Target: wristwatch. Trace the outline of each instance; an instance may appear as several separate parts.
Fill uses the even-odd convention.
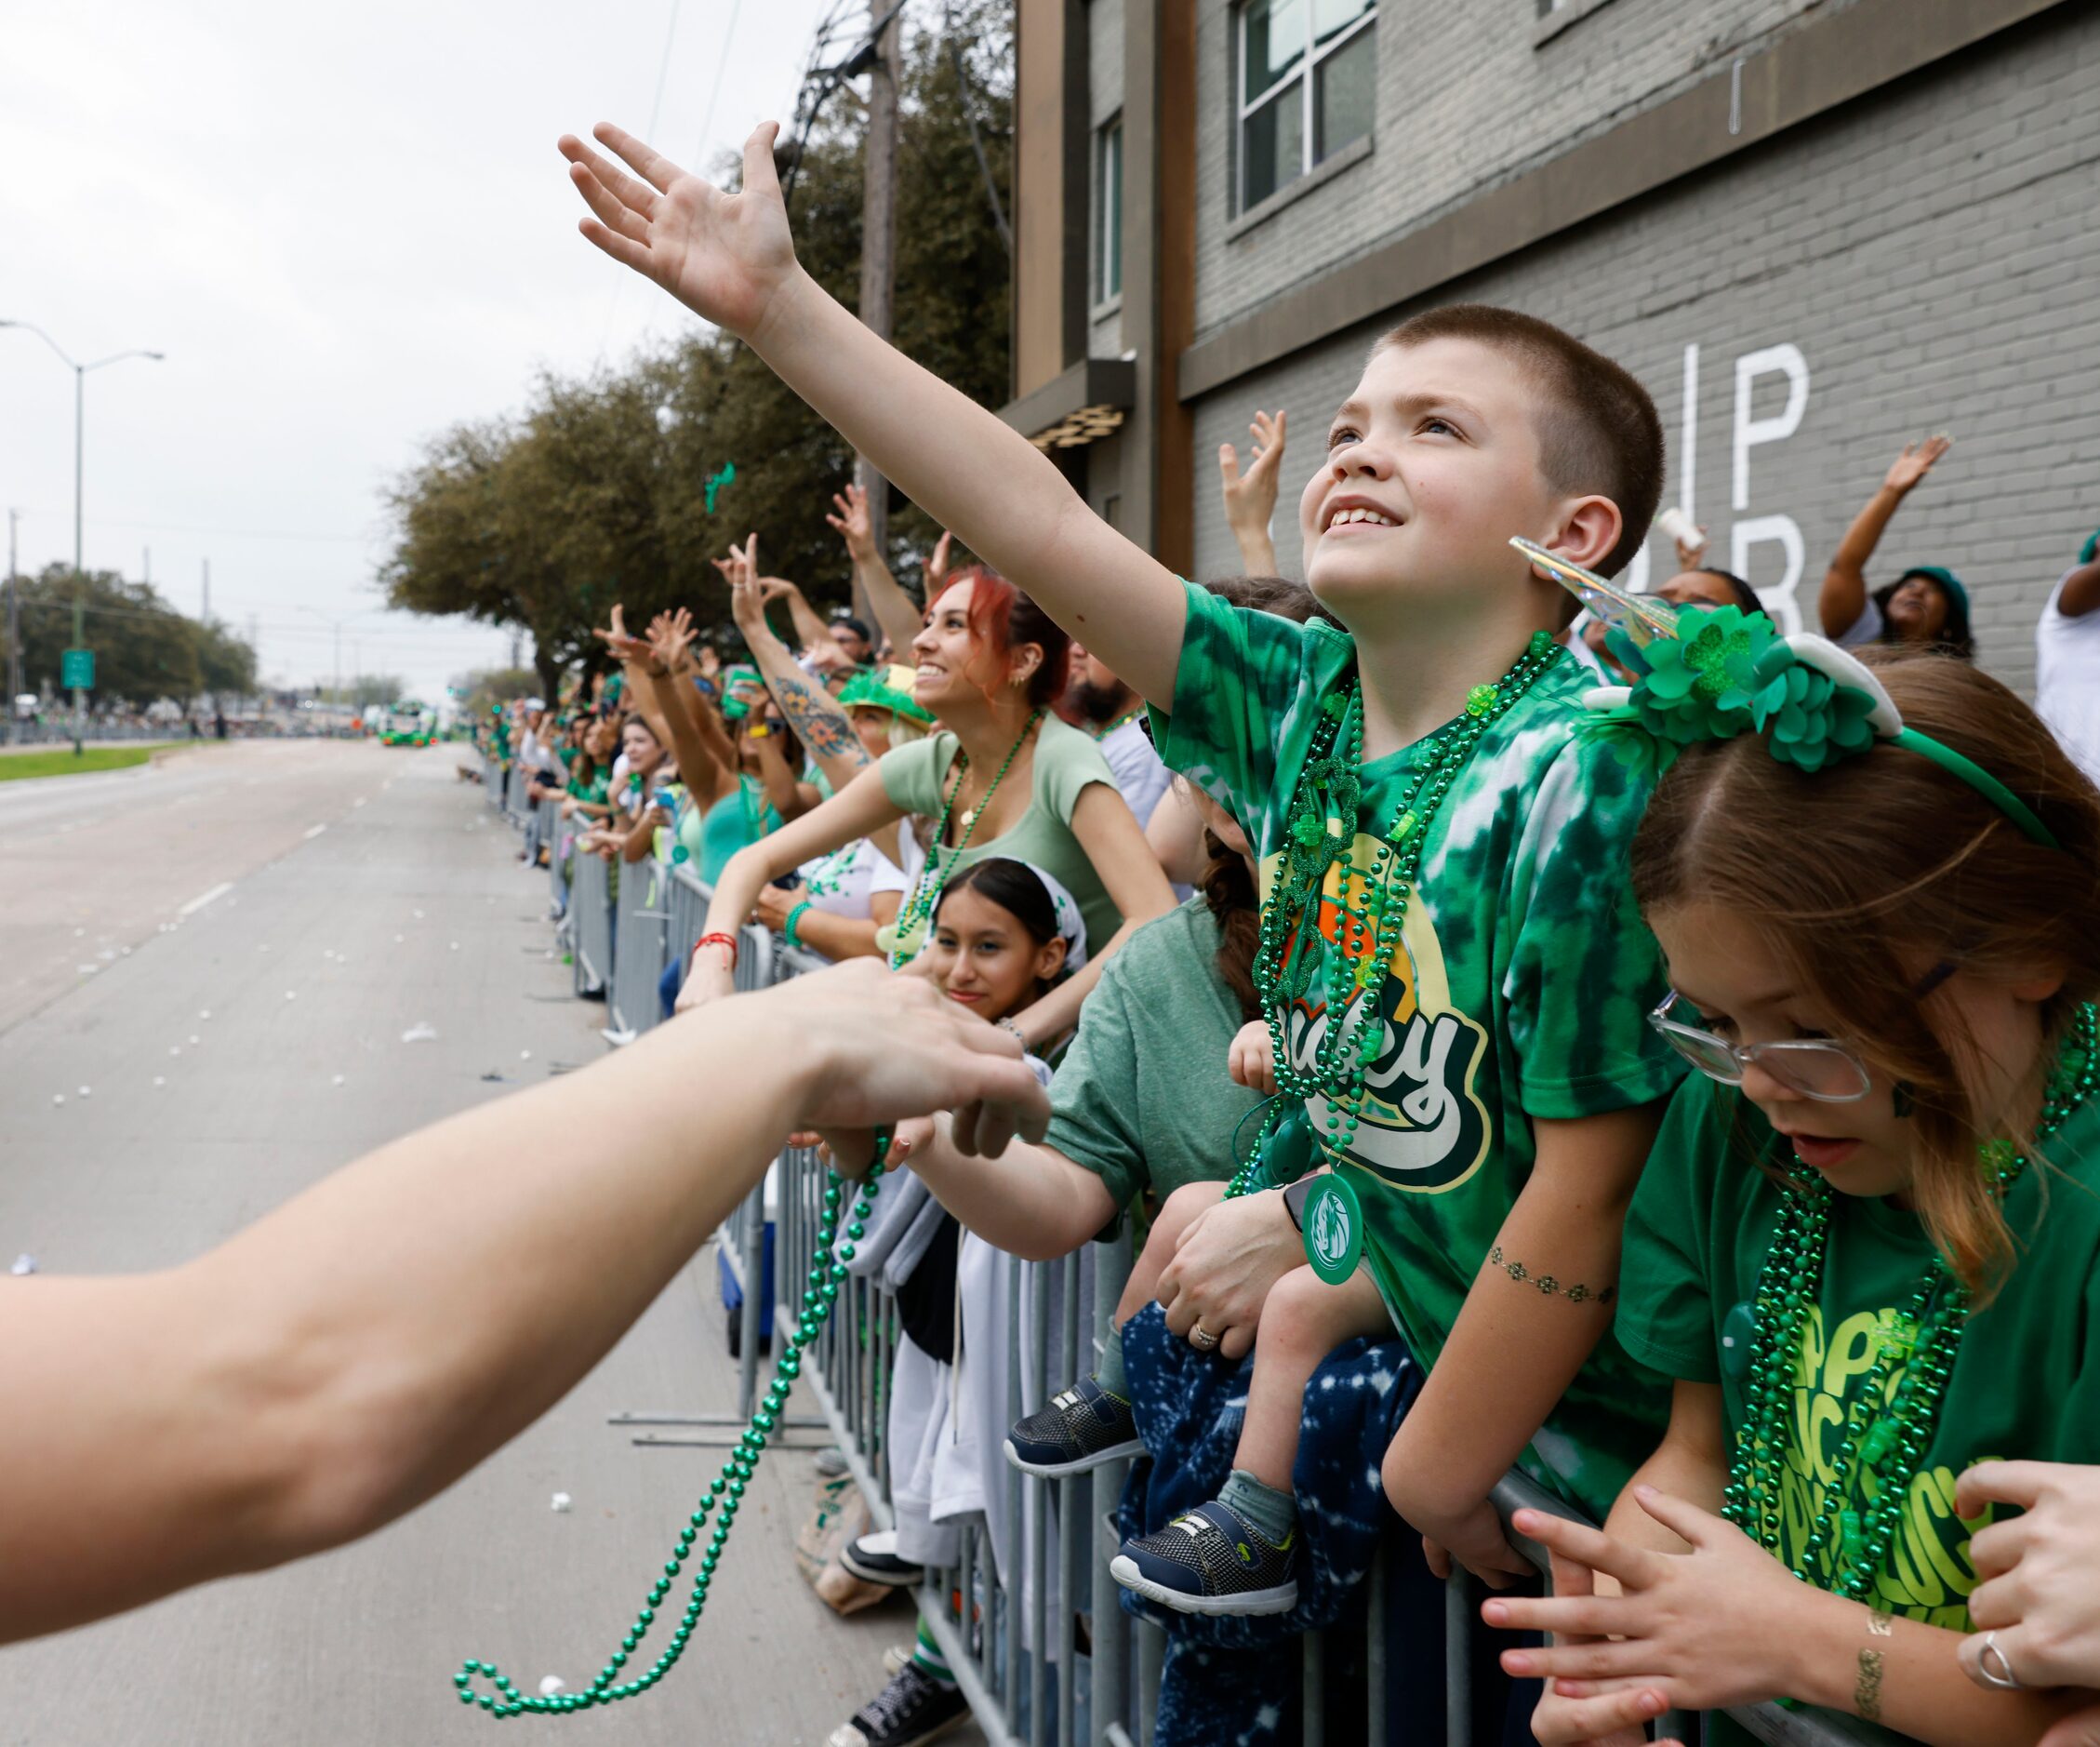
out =
[[[1314,1172],[1285,1187],[1283,1193],[1283,1205],[1294,1228],[1302,1233],[1304,1207],[1322,1173]]]

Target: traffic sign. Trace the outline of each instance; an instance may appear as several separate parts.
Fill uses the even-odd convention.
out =
[[[95,658],[92,649],[74,648],[63,650],[61,660],[61,687],[66,689],[93,689],[95,683]]]

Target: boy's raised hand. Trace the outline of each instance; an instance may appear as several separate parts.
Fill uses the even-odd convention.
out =
[[[772,155],[778,124],[763,123],[745,142],[743,189],[733,195],[684,169],[624,130],[605,122],[592,128],[593,137],[634,172],[631,175],[572,134],[558,141],[575,184],[593,214],[580,221],[581,233],[603,251],[657,283],[704,318],[743,338],[757,329],[775,296],[795,271],[795,250]]]

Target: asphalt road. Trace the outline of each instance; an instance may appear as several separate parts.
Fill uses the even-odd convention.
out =
[[[567,968],[550,954],[545,878],[516,864],[516,837],[453,772],[461,755],[324,742],[263,742],[190,751],[144,771],[0,786],[0,1263],[27,1251],[46,1273],[149,1270],[196,1254],[337,1166],[408,1129],[603,1054],[604,1008],[572,1000]],[[720,1409],[735,1405],[711,1252],[703,1252],[608,1359],[544,1420],[448,1493],[367,1542],[277,1572],[221,1582],[112,1622],[0,1651],[0,1744],[445,1743],[481,1740],[495,1725],[454,1699],[448,1676],[465,1656],[495,1659],[529,1692],[550,1673],[582,1686],[615,1647],[719,1454],[636,1447],[605,1420],[619,1409]],[[654,1743],[817,1742],[884,1684],[880,1655],[912,1631],[902,1601],[841,1622],[794,1576],[790,1546],[812,1498],[808,1456],[775,1449],[759,1472],[700,1628],[678,1671],[654,1693],[599,1714],[505,1723],[528,1738]],[[471,1219],[472,1209],[433,1206],[431,1218]]]

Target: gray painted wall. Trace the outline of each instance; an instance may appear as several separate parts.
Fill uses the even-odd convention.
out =
[[[1229,237],[1236,108],[1232,86],[1236,7],[1207,0],[1199,8],[1197,112],[1197,338],[1328,266],[1342,262],[1654,102],[1666,99],[1747,47],[1764,42],[1802,16],[1828,17],[1851,0],[1610,0],[1535,47],[1536,0],[1379,0],[1376,119],[1373,154],[1237,237]]]
[[[2100,122],[2086,96],[2100,67],[2100,15],[2065,8],[1655,197],[1448,287],[1435,300],[1510,303],[1561,323],[1634,369],[1654,393],[1671,444],[1668,503],[1686,494],[1725,566],[1739,527],[1761,537],[1743,554],[1752,583],[1774,590],[1788,565],[1781,518],[1800,531],[1799,603],[1814,627],[1815,588],[1839,536],[1906,439],[1945,428],[1957,443],[1890,526],[1869,581],[1891,580],[1905,563],[1947,563],[1970,584],[1984,663],[2023,690],[2031,687],[2034,624],[2048,589],[2100,519],[2100,308],[2088,288],[2100,268],[2093,215]],[[1281,566],[1302,575],[1296,501],[1381,321],[1229,385],[1196,407],[1197,574],[1238,568],[1215,493],[1216,445],[1239,440],[1255,407],[1289,408],[1293,431],[1276,529]],[[1740,507],[1735,487],[1738,360],[1765,361],[1748,383],[1747,445]],[[1697,387],[1691,467],[1685,445],[1685,349],[1697,347]],[[1790,346],[1807,382],[1795,424],[1782,436],[1792,384]],[[1615,0],[1562,41],[1616,13],[1650,17],[1655,9]],[[1655,537],[1648,555],[1669,567],[1668,543]],[[1390,162],[1385,140],[1366,168]]]

